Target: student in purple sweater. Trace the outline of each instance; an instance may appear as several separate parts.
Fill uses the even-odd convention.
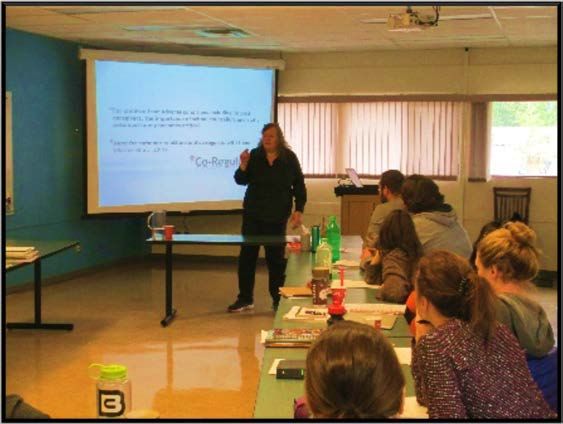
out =
[[[494,299],[490,286],[474,272],[466,260],[450,252],[437,250],[429,253],[420,260],[415,280],[415,289],[417,294],[416,341],[412,354],[412,370],[417,398],[420,403],[428,407],[429,418],[518,419],[556,418],[556,414],[550,409],[529,372],[524,353],[513,334],[503,325],[496,321]]]

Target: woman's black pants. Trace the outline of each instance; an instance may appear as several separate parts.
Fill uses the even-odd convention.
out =
[[[259,252],[260,246],[241,246],[238,267],[239,292],[238,299],[248,303],[253,303],[253,293],[255,282],[255,277],[256,265]],[[264,246],[267,265],[269,273],[269,291],[274,303],[278,304],[280,297],[279,288],[283,286],[285,282],[285,273],[287,261],[285,258],[285,243],[281,245],[271,246]],[[242,235],[285,235],[287,222],[276,223],[268,222],[263,221],[243,215],[242,231]]]

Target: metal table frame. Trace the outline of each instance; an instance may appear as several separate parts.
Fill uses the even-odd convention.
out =
[[[42,260],[55,254],[79,245],[79,241],[52,241],[58,244],[55,249],[47,250],[43,255],[41,246],[42,242],[34,241],[7,241],[6,245],[21,245],[38,246],[39,256],[35,261],[21,263],[5,268],[6,273],[29,265],[33,264],[34,268],[34,320],[32,323],[24,322],[10,322],[6,324],[7,329],[16,329],[33,330],[37,329],[46,330],[63,330],[70,331],[74,329],[74,324],[68,323],[44,323],[42,320],[42,277],[41,264]]]
[[[173,279],[173,245],[178,244],[205,245],[210,245],[267,246],[283,244],[296,240],[296,236],[249,236],[237,235],[215,234],[174,234],[172,240],[154,240],[150,238],[145,241],[154,245],[165,245],[165,315],[160,324],[164,327],[168,326],[176,316],[176,309],[173,308],[173,289],[172,285]]]

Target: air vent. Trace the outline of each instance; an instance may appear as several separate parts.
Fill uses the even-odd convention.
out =
[[[244,31],[236,28],[219,27],[217,28],[202,28],[194,30],[194,33],[201,37],[208,38],[247,38],[251,36]]]

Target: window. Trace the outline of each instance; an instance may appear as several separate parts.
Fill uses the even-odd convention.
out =
[[[490,174],[497,176],[557,176],[557,101],[531,101],[529,102],[492,102],[492,108]]]
[[[458,175],[460,141],[463,103],[448,101],[375,101],[371,102],[316,103],[279,102],[278,107],[278,120],[289,143],[301,161],[304,174],[308,176],[331,176],[344,173],[345,168],[352,167],[362,176],[377,176],[389,169],[398,169],[407,174],[419,173],[438,178],[452,178]]]

